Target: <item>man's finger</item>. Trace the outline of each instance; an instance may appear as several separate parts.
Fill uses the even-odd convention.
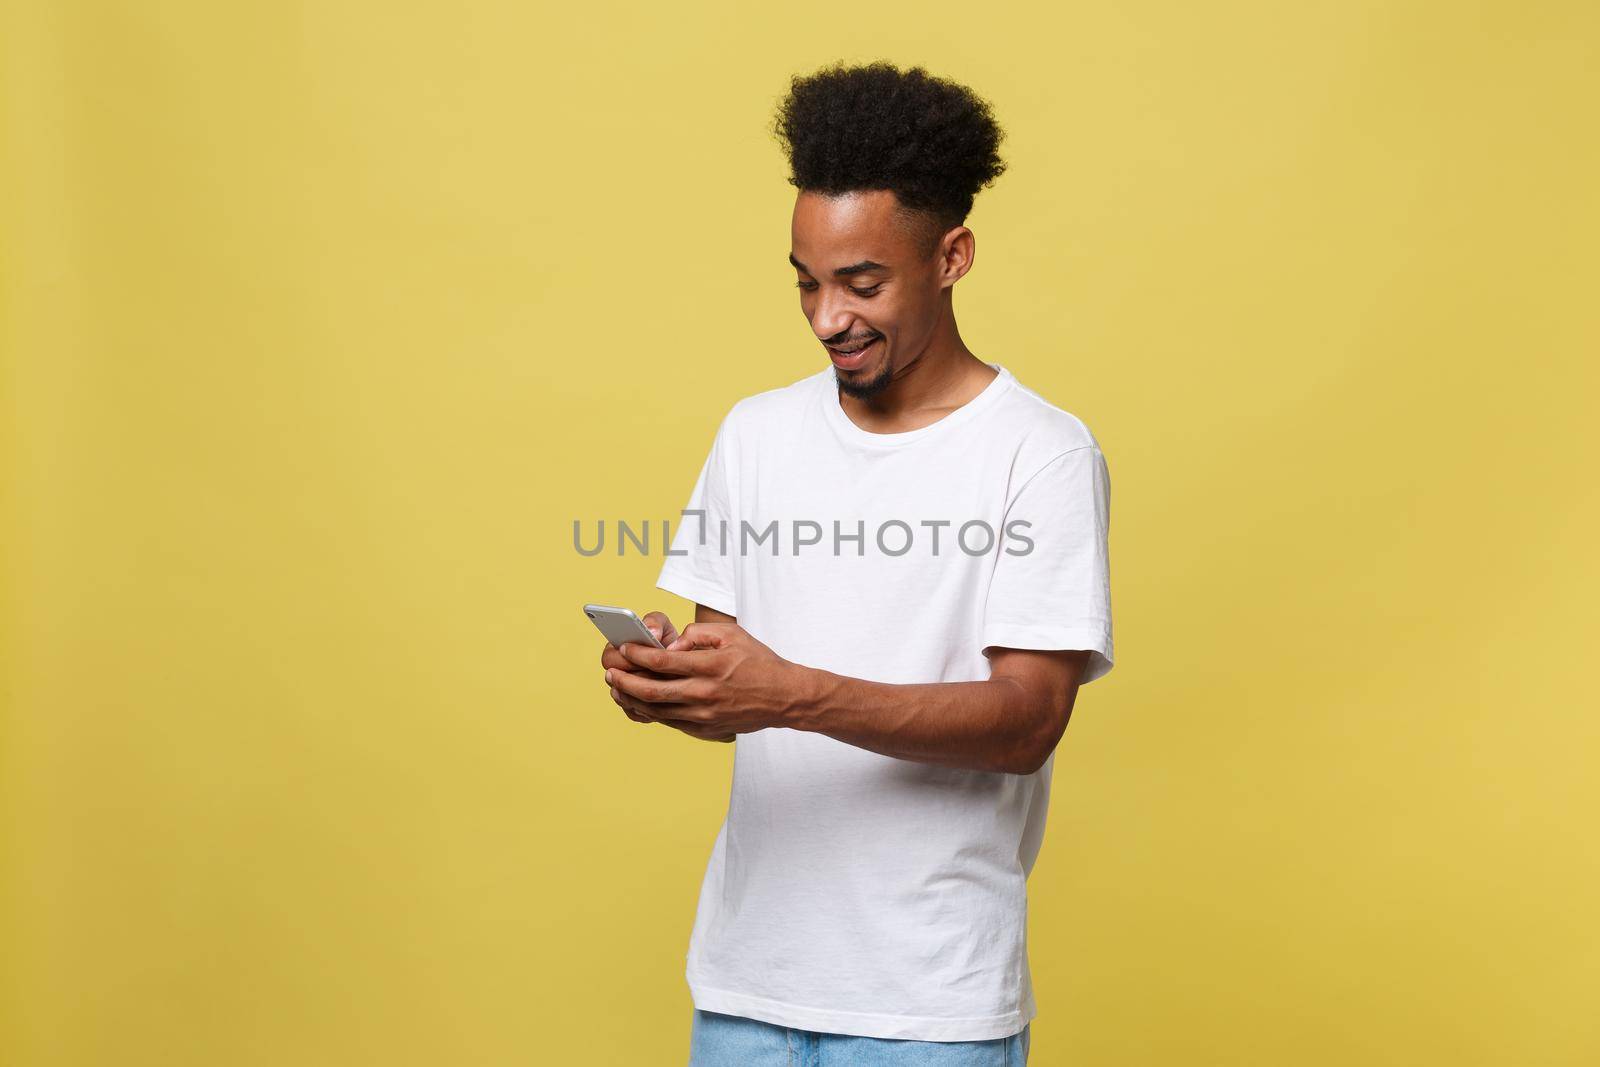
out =
[[[690,656],[687,652],[656,649],[637,643],[630,642],[621,647],[619,651],[626,663],[665,675],[686,676],[694,674],[703,667],[703,658]]]
[[[715,728],[702,727],[692,723],[682,723],[669,720],[662,720],[660,724],[669,726],[702,741],[728,743],[734,741],[736,735],[717,733]]]
[[[670,724],[669,720],[658,717],[658,712],[668,706],[652,706],[639,701],[612,687],[611,691],[613,699],[624,712],[635,721],[646,724],[660,723],[666,725]]]
[[[630,698],[625,697],[613,687],[609,690],[613,700],[629,719],[640,723],[649,724],[655,721],[647,715],[635,708],[634,703]]]
[[[644,723],[657,723],[678,728],[691,727],[704,728],[703,724],[699,724],[687,719],[675,717],[686,710],[684,705],[670,704],[652,704],[640,701],[611,687],[612,698],[631,718]]]
[[[664,725],[685,726],[695,726],[701,728],[711,728],[703,720],[704,711],[700,706],[683,703],[651,701],[639,698],[619,689],[613,682],[622,675],[614,671],[607,681],[613,699],[619,706],[652,722],[658,722]]]
[[[641,621],[661,642],[665,646],[669,646],[679,637],[678,632],[664,612],[654,611],[645,615]]]
[[[607,645],[606,650],[602,653],[601,664],[603,668],[621,670],[663,680],[670,679],[670,675],[653,672],[631,662],[614,646]]]
[[[736,625],[725,623],[693,623],[685,627],[676,641],[669,645],[669,650],[676,652],[698,649],[711,649],[723,647],[729,639],[731,632],[737,629]]]
[[[658,675],[645,669],[622,654],[620,649],[606,644],[605,649],[600,655],[600,664],[607,669],[620,670],[631,670],[635,673],[642,673],[646,677],[666,679],[667,675]]]
[[[684,683],[680,681],[662,681],[628,671],[612,670],[608,672],[608,682],[627,695],[650,704],[660,704],[679,703],[683,701],[682,687]]]
[[[630,718],[643,723],[654,723],[660,721],[657,712],[666,707],[649,705],[625,694],[613,686],[609,689],[613,700]]]

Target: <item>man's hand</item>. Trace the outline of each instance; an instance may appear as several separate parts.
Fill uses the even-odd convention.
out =
[[[659,722],[702,740],[724,742],[732,742],[736,736],[731,732],[705,728],[694,722],[656,718],[646,710],[647,705],[627,696],[614,685],[610,687],[611,697],[631,720],[645,724]],[[673,676],[642,670],[624,656],[619,649],[608,642],[603,647],[601,665],[610,672],[625,672],[664,681],[671,680]],[[680,639],[679,634],[668,617],[662,612],[651,612],[640,620],[664,645],[671,647]],[[648,646],[629,645],[636,648]]]
[[[629,666],[625,669],[608,668],[608,678],[616,699],[632,717],[643,716],[709,739],[727,739],[737,734],[783,725],[799,690],[805,669],[782,658],[735,623],[694,623],[664,650],[627,642],[618,651]]]

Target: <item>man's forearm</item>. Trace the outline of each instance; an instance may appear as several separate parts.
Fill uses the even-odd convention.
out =
[[[1023,774],[1033,772],[1046,756],[1046,716],[1021,686],[1001,677],[984,681],[908,684],[873,682],[806,667],[800,677],[793,706],[778,725],[802,731],[822,733],[849,744],[893,757],[950,767]]]

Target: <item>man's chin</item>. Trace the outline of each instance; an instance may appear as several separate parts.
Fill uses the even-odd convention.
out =
[[[886,359],[880,366],[870,371],[866,368],[852,372],[844,371],[834,368],[834,375],[840,392],[857,399],[867,399],[879,394],[891,385],[893,378],[893,367]]]

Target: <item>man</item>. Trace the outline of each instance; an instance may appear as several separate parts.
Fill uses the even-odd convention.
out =
[[[706,741],[737,741],[729,812],[710,853],[685,973],[694,999],[691,1064],[886,1063],[1022,1064],[1035,1007],[1026,951],[1026,881],[1042,842],[1053,757],[1081,685],[1110,671],[1113,656],[1108,567],[1109,476],[1102,452],[1084,423],[969,351],[955,326],[952,289],[974,264],[974,234],[964,224],[976,193],[1004,170],[990,107],[964,86],[877,62],[794,78],[774,124],[797,186],[789,249],[802,309],[831,363],[817,374],[735,403],[718,430],[657,584],[696,603],[695,621],[680,633],[661,612],[645,617],[668,650],[630,644],[602,651],[612,697],[634,721],[661,723]]]

